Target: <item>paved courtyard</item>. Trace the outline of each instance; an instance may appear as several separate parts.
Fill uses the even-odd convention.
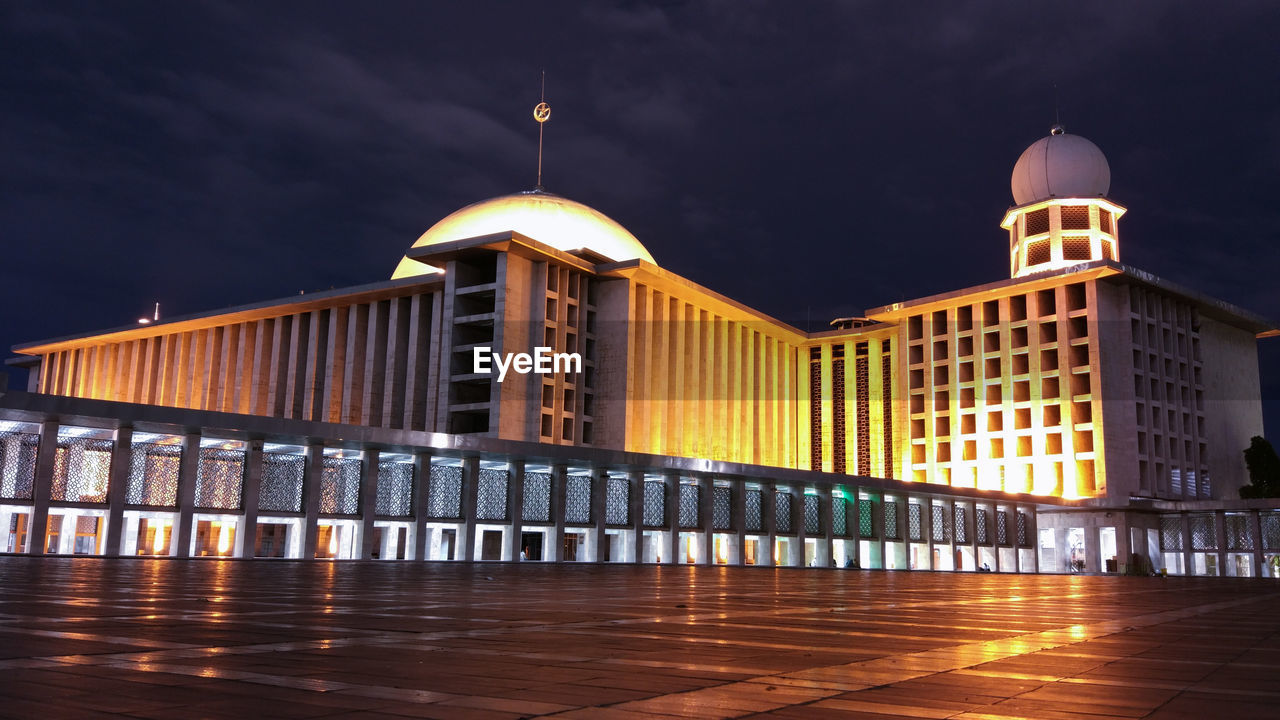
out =
[[[0,716],[18,718],[646,718],[659,717],[890,718],[1272,718],[1280,716],[1280,584],[1264,580],[1042,576],[745,568],[119,560],[0,557]]]

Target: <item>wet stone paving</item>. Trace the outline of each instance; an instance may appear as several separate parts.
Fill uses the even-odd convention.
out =
[[[0,556],[0,718],[664,718],[1232,718],[1280,718],[1280,584],[1270,580],[925,573],[811,569],[511,564],[66,559]]]

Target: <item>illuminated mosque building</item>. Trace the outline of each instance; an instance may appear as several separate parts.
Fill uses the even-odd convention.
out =
[[[10,364],[29,369],[28,387],[0,399],[0,551],[40,554],[726,564],[1029,572],[1151,572],[1272,576],[1280,549],[1280,511],[1265,502],[1234,499],[1247,480],[1242,451],[1263,430],[1256,339],[1277,331],[1260,317],[1122,264],[1119,224],[1127,209],[1108,198],[1111,171],[1095,144],[1057,128],[1024,151],[1012,172],[1013,205],[1002,220],[1010,250],[1010,278],[870,310],[807,333],[664,269],[626,228],[587,206],[539,189],[471,204],[437,222],[410,247],[389,280],[19,346]]]

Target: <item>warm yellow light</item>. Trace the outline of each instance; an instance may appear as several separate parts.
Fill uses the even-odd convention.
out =
[[[336,555],[338,548],[338,528],[335,526],[331,526],[329,548],[329,552],[331,556]]]
[[[164,547],[164,542],[165,528],[167,527],[167,523],[157,523],[154,534],[153,547],[153,552],[159,554]]]
[[[225,523],[217,523],[219,526],[219,537],[217,549],[219,555],[225,555],[229,552],[231,544],[231,525]]]

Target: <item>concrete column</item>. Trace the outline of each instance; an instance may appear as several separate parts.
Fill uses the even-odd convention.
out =
[[[1215,526],[1215,544],[1217,551],[1217,572],[1218,576],[1225,576],[1227,559],[1225,523],[1226,515],[1224,510],[1218,510],[1214,512]]]
[[[304,560],[312,560],[316,557],[320,500],[320,487],[323,474],[324,448],[322,444],[312,444],[307,447],[304,477],[303,504],[305,515],[304,540],[302,554]]]
[[[376,548],[374,541],[374,525],[376,514],[377,488],[380,460],[380,449],[366,449],[363,454],[359,507],[361,515],[361,539],[360,558],[365,560],[372,559],[373,553]]]
[[[1179,518],[1182,537],[1183,573],[1188,576],[1194,574],[1192,539],[1189,517],[1188,513],[1179,513]]]
[[[833,567],[834,511],[833,494],[831,486],[822,486],[817,489],[819,500],[819,521],[820,533],[818,537],[818,550],[815,559],[819,567]]]
[[[412,559],[422,561],[427,559],[428,536],[426,524],[428,513],[428,507],[431,461],[431,455],[429,451],[415,453],[414,460],[414,491],[413,500],[414,522],[414,542]]]
[[[509,553],[512,560],[517,562],[521,560],[524,547],[522,542],[523,524],[523,501],[524,467],[523,461],[511,461],[509,467],[507,489],[507,501],[508,515],[510,519],[511,537],[509,544]]]
[[[461,554],[454,557],[470,562],[475,560],[476,540],[476,520],[479,466],[480,461],[478,457],[468,457],[462,459],[462,486],[461,493],[463,525],[463,536],[461,540]]]
[[[701,477],[696,480],[699,494],[698,519],[702,534],[698,555],[698,564],[707,565],[713,565],[714,537],[715,530],[713,513],[714,505],[714,480],[709,477]]]
[[[42,423],[40,427],[33,490],[33,505],[28,544],[30,554],[45,554],[46,538],[48,526],[48,516],[57,446],[57,440],[59,425],[57,421],[50,420]]]
[[[563,465],[553,465],[551,469],[551,495],[552,499],[551,508],[552,518],[555,524],[554,533],[551,544],[549,560],[556,562],[564,562],[563,552],[565,529],[565,523],[567,467]]]
[[[631,552],[627,559],[633,563],[643,563],[644,543],[643,503],[644,485],[644,473],[640,471],[632,471],[628,474],[629,492],[629,518],[634,538]]]
[[[263,439],[254,439],[249,442],[246,454],[245,476],[242,491],[243,520],[237,536],[234,557],[255,557],[257,523],[262,475],[264,466]]]
[[[775,494],[777,490],[776,483],[768,481],[761,483],[761,505],[763,529],[767,535],[765,547],[762,552],[760,564],[774,566],[778,565],[775,555],[777,528],[776,505]]]
[[[679,564],[679,542],[681,530],[679,520],[680,491],[679,476],[673,473],[669,473],[664,476],[664,517],[666,526],[669,532],[662,555],[668,564]]]
[[[805,519],[805,490],[803,486],[798,487],[792,486],[789,491],[791,498],[791,525],[795,536],[792,544],[790,556],[790,564],[795,567],[806,567],[806,543],[808,536]]]
[[[733,545],[735,557],[731,559],[731,563],[740,566],[746,565],[746,525],[745,521],[746,509],[746,485],[744,480],[735,480],[731,488],[731,509],[730,526],[735,538]]]
[[[870,543],[877,543],[879,548],[880,564],[881,569],[889,568],[888,555],[889,547],[885,532],[885,499],[883,493],[879,493],[875,498],[867,498],[871,503],[872,527],[874,538]],[[868,558],[863,558],[859,550],[859,563],[862,568],[869,568]],[[860,531],[857,531],[857,537],[861,538]],[[858,502],[862,502],[861,497]]]
[[[189,432],[183,438],[177,491],[178,507],[178,520],[170,549],[170,556],[181,558],[190,557],[195,496],[195,488],[198,470],[201,436],[199,432]]]
[[[1131,560],[1131,531],[1129,527],[1129,515],[1122,511],[1107,513],[1112,516],[1109,520],[1114,523],[1116,543],[1116,572],[1122,574],[1126,573]],[[1104,565],[1102,569],[1105,573],[1105,557],[1103,561]]]
[[[104,554],[109,557],[117,557],[121,555],[125,507],[132,462],[132,427],[119,427],[115,432],[113,449],[109,472],[107,498],[108,508],[105,549]]]
[[[590,519],[593,525],[592,531],[593,539],[591,553],[592,557],[588,557],[587,561],[600,563],[607,562],[609,558],[605,551],[607,490],[608,476],[607,471],[602,468],[593,467],[590,472],[591,512]]]
[[[1263,543],[1263,539],[1260,521],[1260,514],[1258,510],[1250,510],[1248,513],[1248,522],[1250,526],[1250,533],[1253,540],[1251,557],[1252,573],[1252,577],[1261,577],[1264,560]]]

